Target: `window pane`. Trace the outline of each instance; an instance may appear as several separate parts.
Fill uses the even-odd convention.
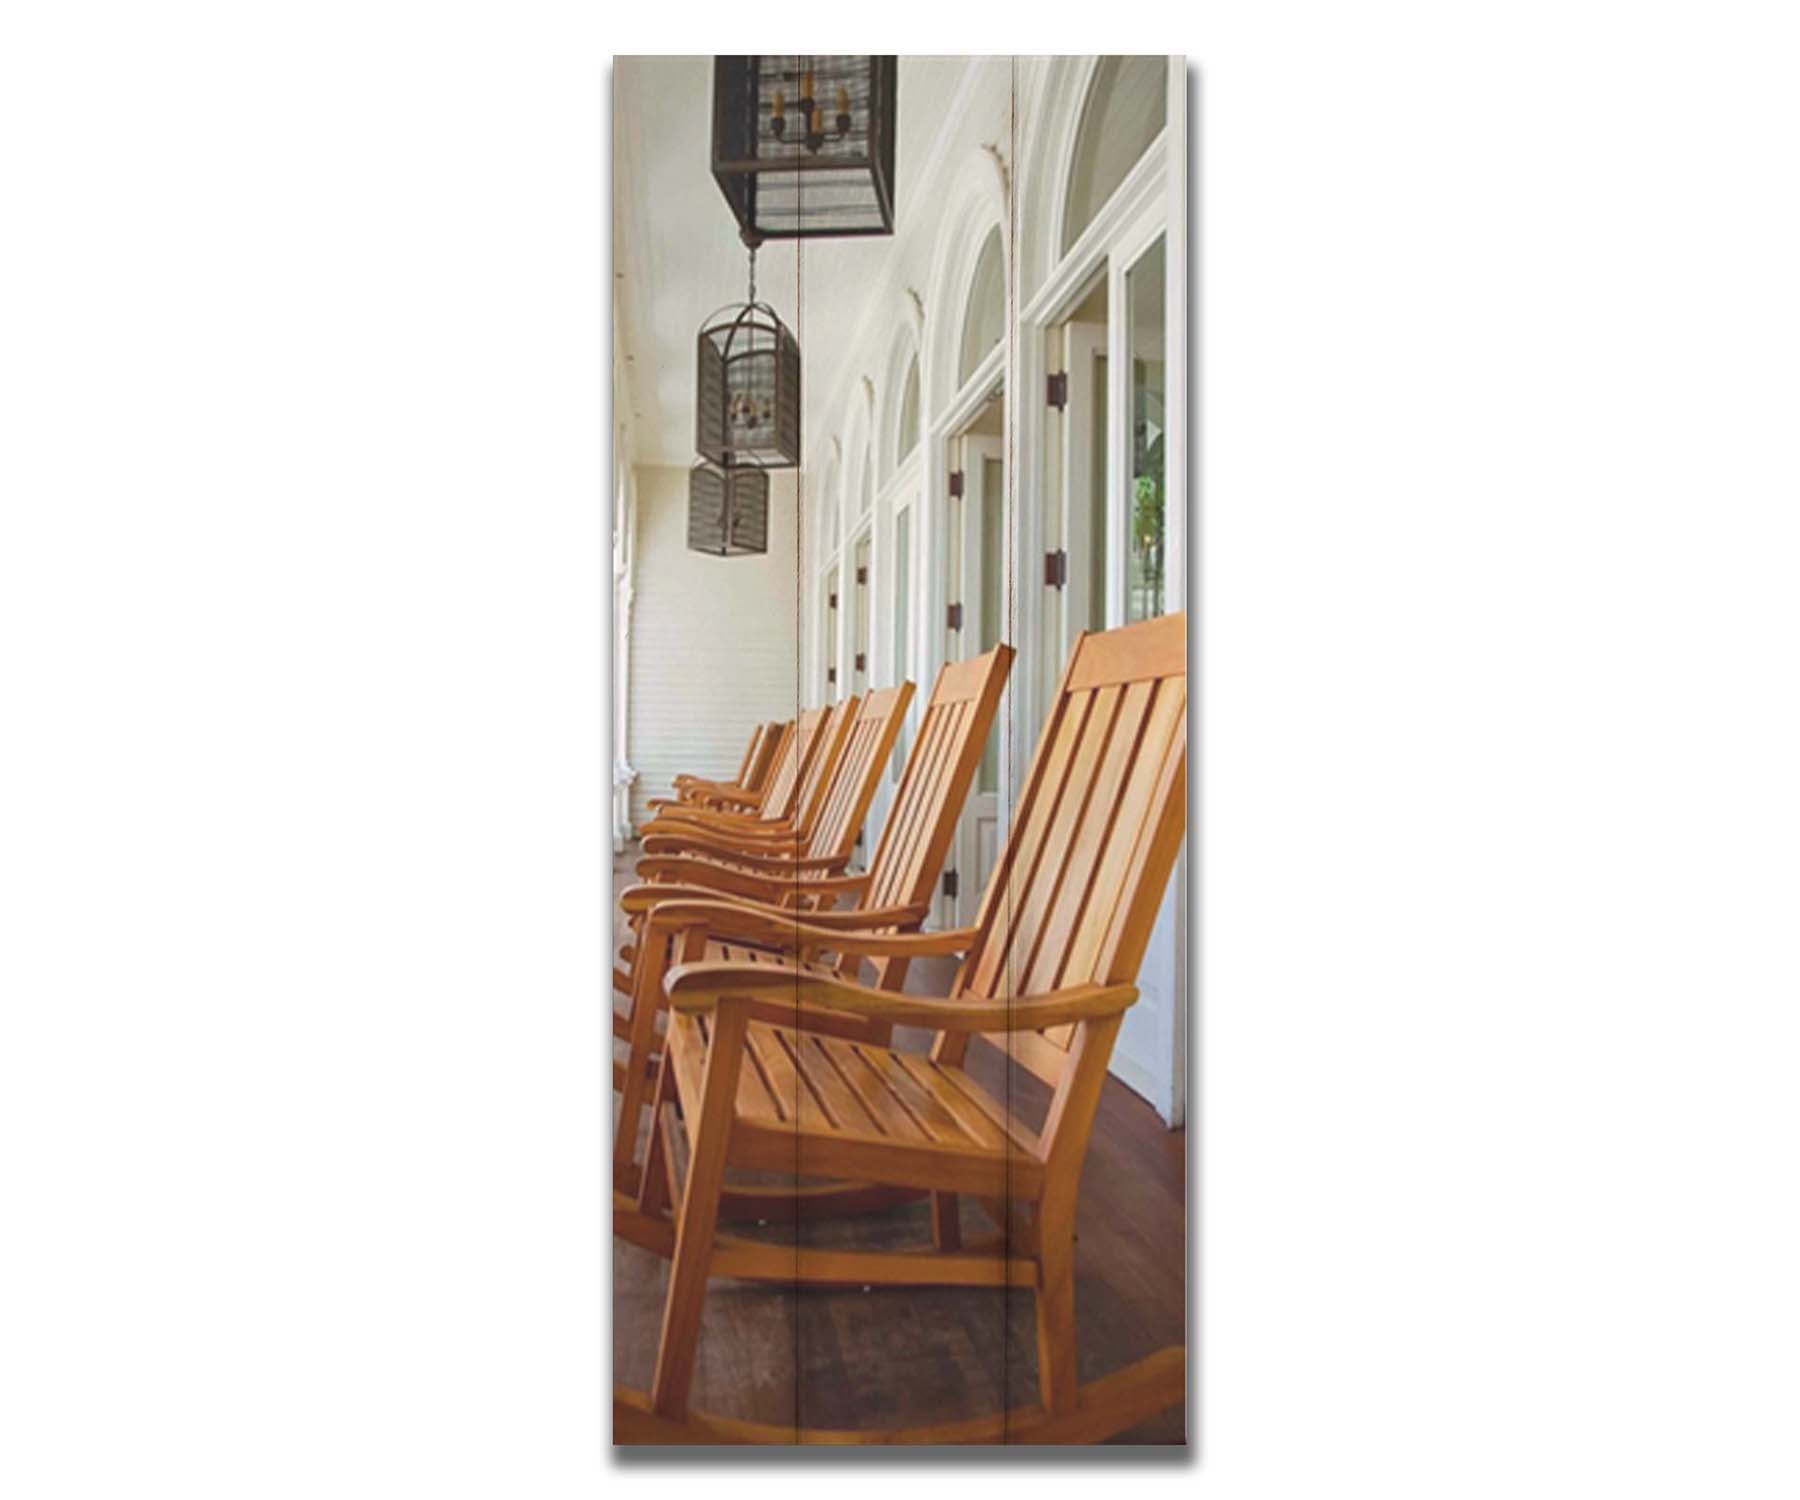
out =
[[[858,503],[858,515],[867,514],[872,505],[874,493],[874,456],[872,442],[866,452],[863,466],[862,485]]]
[[[1127,621],[1143,620],[1165,613],[1166,499],[1164,489],[1165,390],[1164,243],[1161,239],[1127,272],[1132,397],[1132,478],[1129,496],[1129,544]]]
[[[903,390],[897,447],[896,463],[906,458],[918,443],[920,434],[920,420],[919,413],[920,391],[918,361],[916,355],[909,366]]]
[[[989,233],[978,260],[963,324],[958,384],[967,380],[986,355],[999,344],[1004,332],[1006,306],[1005,301],[1004,268],[1000,233],[997,227]]]
[[[981,576],[982,616],[980,623],[978,652],[985,652],[1000,642],[1003,622],[1001,609],[1004,535],[1004,473],[1002,461],[994,458],[983,458],[981,513],[982,539]]]
[[[1168,63],[1165,57],[1106,56],[1100,60],[1085,105],[1072,162],[1061,249],[1066,253],[1090,224],[1164,126],[1167,106]]]

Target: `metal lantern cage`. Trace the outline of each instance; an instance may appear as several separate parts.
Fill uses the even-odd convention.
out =
[[[767,239],[875,235],[893,233],[897,59],[893,56],[792,56],[716,56],[714,74],[713,173],[737,220],[743,240],[753,246]]]
[[[764,469],[796,467],[800,461],[801,393],[800,350],[795,338],[767,304],[755,302],[753,277],[750,302],[724,307],[710,317],[698,336],[696,424],[697,452],[722,469],[750,463]]]
[[[690,471],[687,545],[691,550],[723,557],[760,554],[767,552],[769,479],[764,471],[755,467],[720,468],[702,462]]]

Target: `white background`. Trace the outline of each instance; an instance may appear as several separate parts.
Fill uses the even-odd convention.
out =
[[[10,5],[0,23],[0,1488],[9,1494],[565,1495],[680,1476],[606,1468],[602,1179],[604,59],[614,52],[758,44],[690,6],[631,33],[592,7]],[[1203,1161],[1203,1447],[1198,1467],[1132,1470],[1133,1488],[1198,1483],[1216,1495],[1792,1494],[1799,1485],[1800,813],[1800,204],[1795,43],[1781,6],[1260,4],[1098,15],[1085,35],[959,6],[876,45],[901,51],[1182,50],[1200,61],[1205,983],[1196,1118]],[[934,1477],[896,1466],[810,1475],[761,1467],[753,1485],[909,1489]],[[1117,1482],[1072,1466],[1031,1483]]]

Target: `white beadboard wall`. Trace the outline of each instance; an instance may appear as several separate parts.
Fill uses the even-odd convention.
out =
[[[724,776],[736,772],[753,723],[795,715],[799,682],[796,594],[794,479],[791,471],[771,475],[769,549],[763,556],[720,559],[691,552],[686,547],[687,469],[641,466],[635,470],[638,511],[631,652],[628,759],[639,774],[630,796],[634,823],[643,820],[647,798],[667,794],[674,774]]]

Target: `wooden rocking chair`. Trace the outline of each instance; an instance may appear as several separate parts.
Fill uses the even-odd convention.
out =
[[[807,893],[819,878],[841,875],[849,863],[914,692],[911,681],[866,695],[854,717],[818,818],[802,842],[761,836],[749,837],[712,828],[676,829],[673,818],[664,831],[645,833],[637,873],[648,881],[682,877],[696,859],[724,868],[751,872],[773,880],[789,880],[791,904],[808,905]]]
[[[647,805],[652,816],[637,829],[640,838],[659,831],[713,828],[769,837],[792,837],[796,827],[808,821],[835,761],[849,719],[840,706],[805,710],[795,721],[778,760],[776,771],[754,802],[722,795],[717,806],[705,806],[667,798],[651,798]]]
[[[644,858],[637,869],[652,882],[625,888],[620,905],[637,927],[640,940],[620,950],[626,968],[614,968],[613,987],[629,999],[625,1015],[614,1013],[614,1036],[628,1042],[628,1061],[615,1066],[615,1087],[622,1094],[614,1157],[614,1187],[636,1192],[640,1114],[661,1048],[655,1022],[665,1006],[661,984],[672,953],[667,942],[646,949],[642,940],[645,916],[665,901],[730,899],[775,918],[782,908],[851,898],[855,904],[841,911],[811,912],[805,919],[839,930],[886,932],[915,929],[923,921],[998,706],[1015,652],[1003,643],[980,657],[941,669],[870,865],[863,874],[846,875],[812,869],[806,860],[778,870],[772,862],[726,862],[681,854]],[[845,1213],[907,1200],[920,1194],[851,1184],[797,1189],[728,1188],[723,1216],[766,1218]],[[784,951],[709,936],[690,928],[684,938],[691,956],[755,963],[790,963]],[[905,980],[906,956],[877,956],[869,965],[872,987],[897,992]],[[856,1034],[884,1043],[892,1035],[889,1022],[848,1016],[843,1023]],[[866,969],[861,955],[843,954],[836,971],[855,981]],[[892,735],[879,738],[879,766],[885,766]]]
[[[671,1258],[670,1278],[651,1390],[614,1389],[615,1443],[1031,1443],[1099,1441],[1183,1399],[1186,1355],[1178,1344],[1090,1384],[1077,1384],[1073,1229],[1079,1178],[1108,1061],[1185,828],[1185,616],[1176,615],[1079,639],[1037,749],[1007,842],[972,930],[934,934],[850,934],[720,901],[668,901],[651,912],[646,944],[698,928],[806,956],[827,952],[883,957],[966,951],[949,996],[905,997],[807,969],[702,960],[673,966],[663,980],[672,1015],[654,1100],[649,1151],[636,1200],[614,1193],[614,1232]],[[1035,1292],[1040,1405],[926,1428],[841,1431],[777,1428],[688,1410],[706,1283],[712,1275],[790,1284],[1030,1287]],[[933,1194],[933,1244],[911,1251],[827,1251],[763,1243],[716,1232],[727,1165],[925,1189]],[[962,1067],[973,1036],[990,1039],[1054,1090],[1041,1130],[1031,1130]],[[846,1013],[934,1029],[929,1056],[839,1038],[831,1021]],[[1006,1230],[990,1245],[960,1245],[956,1195],[974,1195]],[[686,1180],[675,1181],[673,1130],[688,1136]],[[779,1001],[788,1019],[779,1026],[752,1013]]]
[[[792,722],[772,721],[756,726],[737,773],[729,782],[722,782],[687,774],[677,775],[672,783],[676,802],[721,807],[731,802],[746,803],[758,798],[766,784],[784,733]]]

